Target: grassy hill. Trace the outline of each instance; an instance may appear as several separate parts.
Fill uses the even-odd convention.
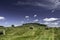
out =
[[[0,40],[60,40],[60,28],[49,28],[45,25],[36,23],[28,23],[26,24],[21,25],[23,26],[13,27],[9,27],[3,28],[5,27],[0,27],[0,30],[1,30],[5,31],[5,35],[1,34],[3,35],[0,34]],[[0,32],[1,32],[2,31],[0,31]]]

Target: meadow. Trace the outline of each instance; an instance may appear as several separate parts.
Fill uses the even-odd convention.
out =
[[[46,25],[36,24],[32,24],[34,23],[30,24],[25,24],[21,26],[13,27],[0,27],[0,40],[60,40],[60,28],[52,27],[47,27]],[[1,33],[2,30],[2,35]]]

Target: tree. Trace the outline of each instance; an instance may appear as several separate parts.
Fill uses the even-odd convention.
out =
[[[12,27],[15,27],[13,24]]]
[[[5,26],[0,26],[0,27],[4,27]]]

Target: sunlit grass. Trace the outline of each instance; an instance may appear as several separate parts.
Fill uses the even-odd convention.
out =
[[[25,25],[21,27],[14,27],[2,28],[0,29],[4,29],[6,34],[4,35],[0,35],[0,40],[56,40],[54,39],[59,40],[60,38],[60,30],[59,32],[60,29],[52,28],[50,28],[46,29],[46,27],[37,25],[31,25],[33,26],[29,25]],[[31,26],[33,29],[30,29]]]

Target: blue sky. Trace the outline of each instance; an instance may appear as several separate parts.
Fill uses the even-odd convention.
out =
[[[31,22],[37,22],[48,25],[49,26],[60,26],[60,0],[0,0],[0,25],[7,26],[14,24],[15,25],[20,25],[24,23]]]

